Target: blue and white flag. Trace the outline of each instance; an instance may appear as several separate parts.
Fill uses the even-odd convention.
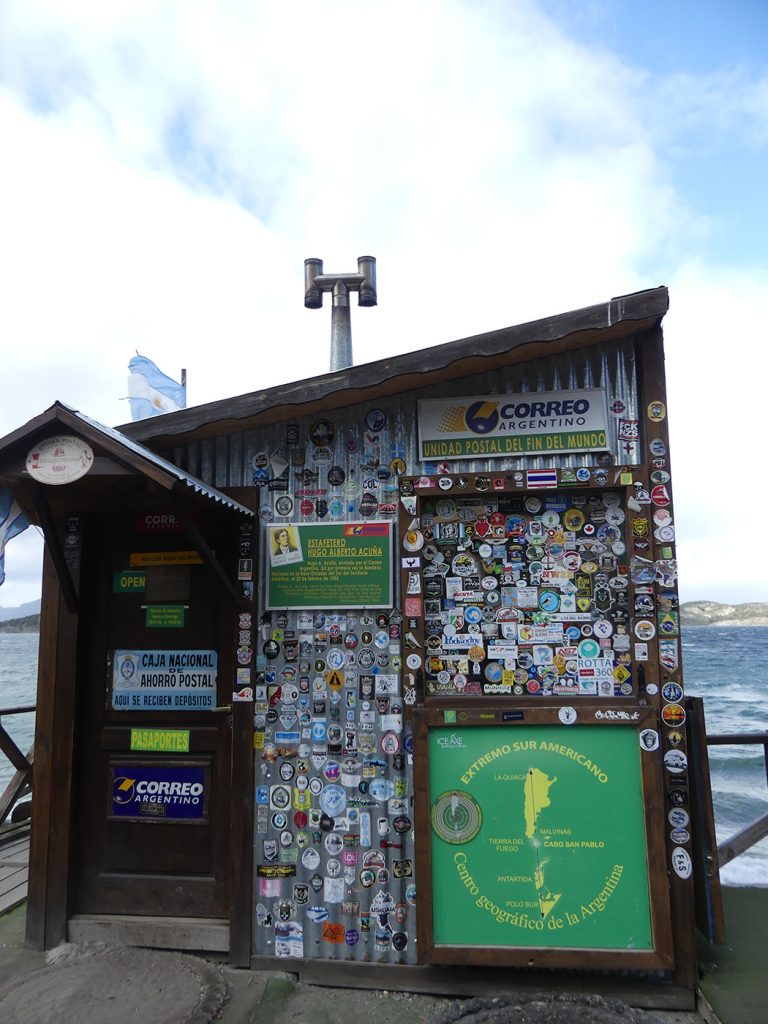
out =
[[[4,562],[5,546],[7,541],[25,530],[30,524],[20,507],[13,497],[12,493],[6,487],[0,487],[0,586],[5,580]]]
[[[186,387],[161,372],[153,361],[138,354],[129,361],[130,376],[128,382],[130,404],[132,417],[134,421],[179,410],[186,407]]]

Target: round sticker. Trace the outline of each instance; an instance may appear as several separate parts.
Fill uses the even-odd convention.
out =
[[[652,621],[648,620],[639,620],[635,623],[634,632],[637,638],[642,641],[649,641],[656,635],[656,629]]]
[[[324,841],[325,848],[329,855],[336,858],[341,852],[343,848],[343,838],[339,833],[331,832],[325,836]]]
[[[452,518],[456,515],[457,507],[455,500],[445,498],[437,500],[435,507],[435,513],[439,518],[448,519]]]
[[[275,510],[280,516],[285,517],[289,516],[293,510],[293,499],[287,495],[282,495],[275,501]]]
[[[645,729],[641,731],[639,736],[641,749],[653,751],[659,748],[659,736],[655,729]]]
[[[600,639],[606,639],[613,634],[613,624],[608,620],[603,619],[597,620],[593,623],[593,632],[594,636]]]
[[[541,499],[536,496],[530,496],[525,499],[524,506],[527,511],[531,514],[537,514],[542,508],[543,503],[542,503]]]
[[[663,721],[670,726],[680,726],[686,721],[686,713],[684,708],[681,704],[673,703],[662,706],[661,715]]]
[[[570,508],[563,514],[563,524],[568,531],[577,532],[584,526],[585,521],[585,517],[581,510],[576,508]]]
[[[387,414],[385,410],[378,408],[369,409],[365,416],[365,421],[366,429],[372,433],[380,433],[386,425],[387,421]]]
[[[676,703],[681,701],[683,697],[683,687],[678,683],[673,681],[669,681],[662,686],[662,695],[665,701]]]
[[[596,640],[590,637],[582,640],[578,645],[579,656],[584,659],[593,659],[598,657],[600,652],[600,645]]]
[[[682,750],[674,748],[667,751],[664,756],[664,763],[667,770],[673,774],[679,774],[685,771],[687,767],[687,756]]]
[[[690,820],[688,812],[684,809],[680,807],[675,807],[670,810],[668,814],[668,822],[675,828],[686,828],[688,825]]]
[[[575,708],[568,706],[564,706],[559,709],[558,713],[558,717],[562,724],[571,725],[577,720],[577,713]]]
[[[315,422],[310,429],[309,436],[314,446],[328,446],[333,442],[335,434],[335,429],[332,423],[325,419],[320,419]]]
[[[324,787],[319,797],[319,804],[322,811],[330,817],[334,818],[342,814],[346,807],[346,794],[343,788],[338,785],[333,784]]]
[[[539,595],[538,603],[540,608],[545,612],[553,613],[557,611],[560,605],[560,597],[555,591],[547,590],[543,590]]]
[[[476,571],[476,564],[473,558],[469,555],[465,553],[457,554],[453,560],[452,565],[453,572],[457,575],[462,576],[468,576],[472,574]]]
[[[666,415],[666,408],[664,403],[660,401],[653,401],[648,405],[647,412],[648,418],[653,422],[659,422],[663,421]]]
[[[500,661],[491,661],[486,664],[484,671],[484,675],[487,681],[494,684],[501,682],[502,676],[502,667]]]
[[[272,787],[270,796],[272,806],[279,810],[283,810],[290,805],[290,789],[280,785]]]
[[[387,732],[382,735],[380,745],[383,752],[388,755],[393,755],[399,752],[400,748],[400,741],[398,735],[393,732]]]
[[[418,530],[411,530],[406,533],[403,543],[403,547],[408,551],[415,552],[421,550],[425,542],[423,534]]]
[[[665,485],[655,485],[651,491],[651,498],[654,504],[660,506],[665,506],[669,505],[671,500],[669,494]]]

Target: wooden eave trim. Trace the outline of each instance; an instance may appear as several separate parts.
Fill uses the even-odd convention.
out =
[[[39,484],[34,484],[31,488],[31,495],[39,523],[44,535],[46,545],[51,557],[67,609],[72,614],[77,614],[78,606],[78,597],[77,590],[65,558],[64,549],[56,529],[54,519],[47,498],[45,488]]]
[[[206,566],[210,569],[231,599],[238,610],[245,610],[246,604],[238,593],[236,588],[224,570],[197,524],[187,514],[185,504],[181,499],[177,490],[170,500],[170,504],[182,527]]]
[[[516,341],[510,346],[507,331],[478,336],[473,351],[467,351],[466,343],[454,343],[351,368],[336,375],[290,383],[267,390],[216,402],[155,419],[122,426],[118,429],[153,449],[164,450],[194,442],[265,426],[293,417],[311,415],[411,391],[508,366],[634,337],[640,340],[658,326],[661,316],[656,315],[640,320],[622,320],[607,328],[605,324],[550,339],[535,338]],[[424,370],[425,354],[449,348],[456,358]],[[507,345],[499,351],[497,334],[504,334]],[[460,352],[452,347],[462,345]]]

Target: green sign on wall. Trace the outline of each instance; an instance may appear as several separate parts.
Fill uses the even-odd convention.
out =
[[[652,949],[647,852],[638,735],[634,728],[597,726],[458,727],[429,729],[429,745],[433,910],[433,938],[435,945],[571,947],[593,949]]]
[[[295,609],[300,608],[332,609],[392,607],[392,574],[391,524],[387,522],[351,523],[269,525],[267,539],[268,551],[267,608]]]

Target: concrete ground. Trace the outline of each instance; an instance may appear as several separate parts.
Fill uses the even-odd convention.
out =
[[[766,1024],[768,1020],[768,888],[725,887],[723,893],[727,941],[723,946],[711,946],[703,942],[699,944],[698,956],[701,974],[701,991],[723,1024]]]
[[[0,1019],[5,1024],[50,1024],[51,1020],[77,1024],[204,1024],[217,1021],[229,1024],[381,1024],[597,1024],[713,1024],[714,1019],[697,1013],[642,1011],[599,996],[565,995],[545,991],[502,999],[456,999],[387,991],[328,988],[298,983],[294,974],[240,970],[199,957],[178,953],[89,944],[83,947],[66,945],[46,955],[24,948],[25,906],[0,918]],[[725,980],[730,977],[730,962],[723,961],[709,991],[737,989]],[[722,1024],[766,1024],[765,1016],[721,1016]]]

